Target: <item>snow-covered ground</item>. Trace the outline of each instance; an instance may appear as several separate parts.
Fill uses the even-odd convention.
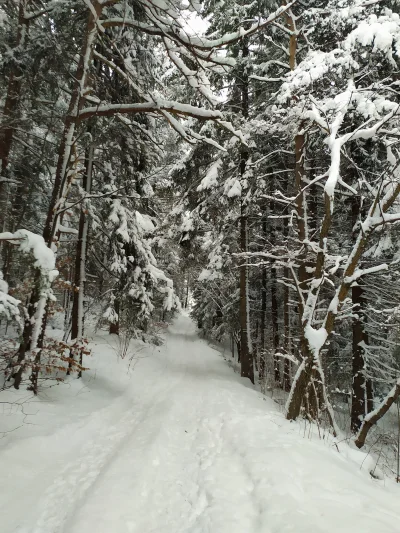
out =
[[[110,337],[95,337],[94,356],[88,365],[92,368],[82,379],[54,387],[33,401],[25,394],[14,392],[6,398],[25,402],[22,407],[3,404],[0,430],[11,430],[23,424],[0,440],[0,533],[339,533],[400,533],[400,491],[393,482],[373,480],[368,472],[370,463],[366,455],[326,438],[322,440],[301,423],[288,423],[275,403],[254,390],[237,376],[218,353],[197,337],[194,325],[187,316],[180,315],[169,329],[163,346],[143,349],[132,373],[127,373],[127,361],[118,359]]]

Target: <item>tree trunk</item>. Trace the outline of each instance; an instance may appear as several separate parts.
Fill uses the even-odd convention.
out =
[[[33,289],[30,301],[27,306],[24,322],[24,327],[21,340],[17,354],[17,363],[16,361],[17,368],[13,374],[15,390],[20,387],[25,366],[24,362],[26,353],[30,348],[33,329],[33,319],[36,308],[34,302],[39,301],[40,295],[40,289],[37,282]]]
[[[114,301],[114,307],[116,314],[117,312],[118,318],[116,322],[114,322],[110,323],[109,332],[111,334],[119,335],[120,317],[120,301],[118,297],[116,297]],[[164,322],[165,318],[165,309],[163,312],[163,317],[162,319]]]
[[[313,357],[306,341],[303,337],[301,340],[301,353],[305,355],[302,362],[297,371],[293,382],[289,400],[287,407],[287,419],[294,420],[300,415],[305,397],[305,393],[311,381],[313,369]]]
[[[79,223],[78,238],[76,249],[74,277],[73,289],[74,287],[73,299],[71,333],[71,341],[77,346],[79,353],[75,353],[75,349],[71,353],[71,360],[78,354],[80,364],[82,364],[82,348],[81,343],[84,330],[84,303],[86,272],[86,261],[87,241],[89,225],[89,218],[86,209],[85,202],[81,207]],[[93,145],[90,145],[86,159],[85,171],[82,178],[82,188],[88,194],[91,192],[93,157],[94,150]],[[71,368],[72,360],[69,365],[69,371]],[[78,376],[80,378],[80,371]]]
[[[186,310],[188,308],[189,298],[189,277],[188,275],[186,282],[186,289],[185,304],[184,306]]]
[[[280,366],[280,358],[275,354],[279,349],[279,338],[278,315],[277,285],[276,267],[272,266],[271,271],[271,311],[273,350],[274,377],[276,385],[282,386]]]
[[[265,340],[266,319],[267,299],[267,271],[265,265],[262,268],[261,293],[261,309],[260,332],[260,341],[261,347],[260,354],[259,375],[260,383],[264,380],[266,376],[266,358],[265,347],[266,349]],[[267,232],[266,231],[266,222],[264,219],[263,224],[263,231]]]
[[[290,360],[287,358],[284,359],[283,380],[283,389],[285,392],[289,392],[291,388],[291,379],[290,364]]]
[[[281,360],[276,354],[279,349],[279,336],[278,313],[277,284],[277,277],[276,266],[272,262],[271,267],[271,288],[270,292],[272,337],[273,364],[274,374],[274,380],[275,384],[281,387],[282,383],[280,366]],[[270,220],[270,241],[272,249],[273,249],[276,243],[276,228],[273,219]],[[269,213],[275,213],[275,202],[271,199],[269,207]],[[271,194],[273,191],[274,185],[271,180]],[[266,227],[263,232],[265,240],[266,238]]]
[[[367,342],[367,337],[364,328],[362,316],[362,310],[365,304],[363,296],[363,290],[360,284],[352,287],[352,293],[353,313],[355,313],[352,323],[352,331],[353,335],[352,344],[352,392],[351,415],[351,430],[355,433],[360,429],[362,421],[367,413],[367,383],[363,344]]]
[[[315,369],[316,358],[319,358],[319,353],[314,353],[306,337],[304,328],[309,324],[308,320],[304,320],[304,310],[303,297],[308,287],[306,267],[307,253],[305,242],[308,237],[306,219],[306,198],[303,190],[303,177],[305,173],[305,153],[306,137],[302,131],[305,124],[301,124],[295,138],[294,148],[295,156],[295,187],[297,222],[297,231],[299,243],[303,248],[298,257],[299,264],[297,284],[300,331],[300,352],[303,360],[297,371],[294,379],[286,408],[288,419],[296,419],[304,406],[308,414],[319,411],[319,398],[321,394],[326,398],[324,379],[322,368]],[[288,29],[291,33],[289,43],[289,66],[292,71],[296,68],[298,40],[298,29],[296,25],[296,20],[290,10],[286,17]],[[316,271],[319,276],[318,265],[322,269],[322,265],[317,262]],[[315,383],[316,378],[319,378],[319,384]],[[322,393],[318,389],[322,387]],[[322,261],[321,256],[318,261]]]
[[[303,177],[305,174],[305,149],[306,139],[304,134],[298,134],[295,138],[295,187],[296,203],[297,225],[297,230],[299,243],[303,246],[303,252],[299,255],[298,260],[300,263],[298,271],[298,287],[299,291],[305,291],[307,282],[306,261],[307,251],[304,244],[303,244],[307,237],[306,224],[306,201],[305,192],[302,192],[303,186]],[[299,310],[300,322],[303,314],[303,307],[302,300],[299,295]]]
[[[373,412],[374,408],[374,400],[373,385],[371,379],[367,379],[366,386],[367,409],[367,413]]]
[[[390,408],[397,400],[400,396],[400,380],[399,380],[386,397],[381,403],[379,407],[367,415],[364,419],[355,440],[355,443],[358,448],[362,448],[364,446],[366,438],[371,427],[379,421],[387,412]]]
[[[241,260],[240,273],[240,321],[241,331],[240,344],[241,348],[240,352],[241,372],[241,377],[249,378],[252,383],[254,383],[254,366],[252,350],[252,345],[250,337],[249,293],[247,257]],[[241,252],[247,252],[248,248],[247,234],[248,230],[248,223],[247,208],[242,205],[242,215],[240,220]]]
[[[286,281],[283,288],[284,293],[283,300],[283,315],[284,324],[283,347],[285,353],[289,354],[291,349],[290,337],[291,333],[290,328],[290,303],[289,301],[290,297],[289,288]],[[288,359],[285,359],[284,368],[284,389],[288,392],[290,389],[290,363]],[[288,235],[288,224],[287,219],[284,219],[284,225],[283,232],[286,239]],[[289,270],[286,266],[283,270],[283,276],[285,280],[288,280],[290,275]]]
[[[370,403],[367,398],[368,396],[366,370],[366,363],[364,355],[364,346],[368,344],[368,337],[365,330],[364,319],[365,300],[362,285],[362,280],[358,280],[358,284],[352,287],[353,318],[352,323],[352,391],[351,414],[351,429],[353,433],[357,433],[361,427],[362,421],[367,413],[370,412]],[[352,197],[352,222],[353,228],[359,219],[360,211],[360,197]]]
[[[254,366],[251,337],[250,324],[249,293],[249,287],[247,258],[241,258],[240,273],[240,315],[241,337],[241,350],[240,354],[241,370],[241,376],[249,379],[254,384]],[[247,201],[242,198],[241,203],[240,230],[240,251],[245,254],[248,250],[248,206],[244,203]],[[249,103],[249,95],[247,65],[244,64],[242,76],[241,95],[241,103],[242,115],[244,119],[248,119]],[[241,178],[244,178],[249,154],[247,150],[243,149],[241,153],[240,164],[240,172]],[[244,39],[242,45],[242,58],[244,62],[249,57],[249,51],[247,39]]]

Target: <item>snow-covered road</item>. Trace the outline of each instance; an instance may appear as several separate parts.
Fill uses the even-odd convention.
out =
[[[44,398],[31,419],[40,429],[26,427],[21,435],[12,437],[0,451],[0,467],[3,480],[0,497],[1,533],[323,533],[400,533],[399,492],[394,484],[371,480],[368,471],[359,467],[364,455],[343,445],[337,447],[304,433],[304,424],[289,424],[271,400],[264,398],[239,378],[219,355],[197,336],[194,326],[188,317],[181,315],[169,329],[164,346],[145,350],[131,377],[126,376],[124,362],[117,364],[107,344],[99,341],[91,375],[81,390],[81,394],[71,394],[67,407]],[[45,424],[48,417],[57,422],[55,431]]]

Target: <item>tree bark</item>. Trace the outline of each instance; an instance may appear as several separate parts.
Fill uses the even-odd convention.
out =
[[[116,297],[114,301],[114,307],[116,314],[117,312],[118,318],[116,322],[114,322],[110,323],[109,332],[111,334],[119,335],[120,317],[120,301],[118,297]],[[164,309],[162,321],[163,320],[164,322],[165,318],[165,311]]]
[[[285,282],[283,289],[284,293],[283,298],[283,319],[284,325],[283,344],[284,352],[288,354],[291,349],[290,337],[291,333],[290,328],[290,303],[289,301],[290,297],[289,288],[287,282],[290,276],[289,269],[285,266],[283,270],[283,275]],[[284,380],[284,389],[288,392],[290,389],[290,363],[288,359],[285,359]],[[283,233],[286,239],[288,236],[289,229],[287,219],[284,219],[283,224]]]
[[[365,330],[364,317],[364,311],[366,303],[362,286],[362,280],[358,280],[358,284],[352,287],[353,318],[352,323],[352,391],[351,414],[351,428],[352,432],[357,433],[361,427],[362,421],[367,413],[371,410],[367,397],[368,396],[366,370],[366,363],[364,355],[364,346],[368,344],[368,337]],[[352,222],[353,228],[359,219],[360,211],[360,197],[352,197]]]
[[[73,360],[77,354],[80,364],[82,364],[82,348],[81,343],[84,331],[84,302],[86,275],[86,263],[87,241],[89,225],[89,219],[85,204],[82,204],[80,214],[78,236],[75,259],[74,280],[73,288],[74,290],[73,297],[71,333],[71,341],[76,344],[79,353],[72,352],[70,356]],[[92,177],[93,159],[94,147],[90,144],[86,158],[85,172],[82,177],[82,188],[88,195],[91,191]],[[72,360],[68,366],[71,370]],[[79,372],[78,377],[82,374]]]
[[[297,134],[295,138],[295,187],[296,203],[297,225],[297,230],[299,243],[303,248],[303,252],[298,257],[299,264],[298,275],[299,291],[305,291],[307,282],[306,263],[306,258],[307,252],[305,248],[304,242],[307,237],[306,226],[306,211],[305,204],[306,200],[305,193],[302,192],[303,186],[303,178],[305,174],[305,150],[306,138],[304,134]],[[299,314],[301,319],[303,312],[302,298],[299,297]],[[300,125],[300,129],[304,126]]]
[[[399,380],[386,397],[381,403],[379,407],[367,415],[364,419],[355,440],[355,443],[358,448],[362,448],[364,446],[366,438],[371,427],[379,421],[387,412],[390,408],[397,400],[400,396],[400,380]]]
[[[276,268],[272,264],[271,271],[271,310],[272,332],[273,359],[274,369],[274,379],[276,384],[282,387],[280,364],[280,358],[276,354],[279,349],[279,337],[278,314],[277,285]]]
[[[186,289],[185,304],[184,306],[186,310],[188,308],[189,300],[189,285],[190,279],[188,274],[186,281]]]
[[[260,332],[260,341],[261,347],[260,354],[259,375],[260,383],[264,380],[266,376],[266,355],[265,351],[266,345],[265,340],[266,320],[267,298],[267,271],[265,266],[262,267],[261,292],[261,309]],[[262,225],[263,229],[263,234],[266,235],[266,221],[264,217]]]
[[[241,369],[241,376],[249,379],[254,384],[254,366],[250,328],[249,287],[247,257],[241,258],[240,273],[240,315],[241,337],[241,351],[240,355]],[[240,231],[240,249],[242,253],[248,252],[248,207],[245,200],[242,197],[241,202]],[[242,115],[244,119],[248,119],[249,105],[249,95],[247,65],[244,63],[242,75],[241,96],[241,103]],[[240,162],[240,173],[242,179],[244,177],[249,154],[247,150],[243,149],[241,153]],[[249,51],[247,39],[244,39],[242,45],[242,58],[244,62],[249,57]]]
[[[362,286],[359,284],[352,287],[352,293],[353,313],[355,313],[352,324],[352,332],[353,336],[352,343],[352,392],[351,415],[351,430],[355,433],[359,430],[363,419],[368,412],[366,367],[364,355],[364,350],[363,346],[368,340],[364,327],[362,315],[362,310],[365,305]]]
[[[249,378],[252,383],[254,383],[254,366],[252,350],[252,345],[250,337],[249,296],[248,268],[247,263],[247,258],[241,259],[240,274],[240,323],[241,329],[240,344],[241,348],[240,352],[241,372],[241,377]],[[240,223],[240,243],[242,252],[247,252],[248,248],[248,224],[247,207],[242,205],[242,213]]]

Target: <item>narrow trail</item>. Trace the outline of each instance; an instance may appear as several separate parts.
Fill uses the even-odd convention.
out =
[[[187,318],[181,316],[168,333],[164,354],[165,364],[157,380],[148,380],[149,405],[129,438],[124,439],[118,451],[101,471],[79,509],[66,524],[65,531],[73,533],[89,531],[154,532],[208,531],[214,520],[207,511],[214,496],[212,470],[217,460],[221,460],[223,441],[221,437],[226,411],[230,409],[229,400],[220,387],[221,380],[227,377],[225,368],[213,350],[197,337],[192,324]],[[236,481],[244,487],[250,483],[240,470],[236,475]],[[234,504],[236,496],[226,494],[226,498]],[[225,489],[220,487],[221,496]]]
[[[165,344],[139,361],[131,377],[116,396],[81,422],[61,430],[62,438],[69,440],[63,453],[55,453],[47,465],[44,454],[38,474],[47,488],[42,490],[39,482],[36,498],[24,521],[12,518],[4,522],[11,525],[1,533],[190,533],[355,533],[399,533],[398,493],[372,481],[345,453],[339,453],[331,444],[303,437],[299,424],[289,424],[271,401],[245,385],[216,352],[197,336],[194,326],[188,317],[181,315],[168,330]],[[30,451],[45,442],[50,449],[61,442],[60,435],[29,441]],[[17,497],[22,502],[35,487],[35,476],[30,476],[29,482]]]

